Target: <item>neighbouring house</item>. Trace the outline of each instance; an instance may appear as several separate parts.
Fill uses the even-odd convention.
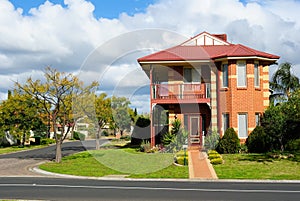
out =
[[[259,123],[260,116],[269,105],[269,66],[275,63],[279,58],[279,56],[256,50],[240,44],[234,44],[227,42],[227,34],[212,34],[204,32],[176,46],[139,58],[138,62],[150,80],[150,86],[151,136],[151,144],[155,146],[155,137],[164,129],[165,125],[169,126],[176,118],[181,120],[182,124],[189,134],[188,143],[190,148],[200,148],[203,143],[203,137],[213,130],[217,130],[222,136],[227,128],[233,127],[237,133],[241,141],[244,142],[248,135]],[[168,123],[162,122],[161,113],[166,113],[168,117]]]

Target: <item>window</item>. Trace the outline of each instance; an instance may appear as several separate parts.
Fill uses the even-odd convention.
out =
[[[239,138],[247,138],[248,136],[248,122],[247,118],[248,118],[246,113],[242,114],[238,114],[238,134]]]
[[[222,67],[222,86],[224,87],[228,87],[228,64],[223,64]]]
[[[260,126],[260,113],[255,113],[255,118],[256,126]]]
[[[246,80],[247,82],[246,75],[246,63],[244,62],[238,62],[237,67],[237,86],[240,87],[246,87]]]
[[[229,114],[228,113],[224,113],[223,116],[223,133],[225,133],[225,132],[229,127]]]
[[[259,67],[257,63],[255,63],[254,66],[254,83],[255,87],[259,87]]]
[[[200,73],[199,69],[191,68],[184,68],[184,82],[190,83],[193,82],[200,82]]]

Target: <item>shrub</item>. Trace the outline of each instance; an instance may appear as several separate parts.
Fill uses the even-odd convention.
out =
[[[300,139],[295,139],[297,140],[291,140],[287,143],[286,148],[287,151],[299,152],[300,150]]]
[[[218,154],[210,154],[208,157],[208,159],[213,160],[211,159],[221,158],[221,155],[217,153]]]
[[[185,156],[177,156],[175,160],[176,163],[182,165],[188,165],[188,156],[187,155]]]
[[[84,141],[85,139],[85,135],[79,132],[74,131],[74,135],[73,136],[75,140],[79,140]]]
[[[238,153],[240,149],[240,141],[236,133],[233,128],[228,128],[225,133],[223,137],[220,140],[217,146],[217,149],[218,153],[225,154],[229,154]]]
[[[223,163],[223,159],[221,158],[217,158],[210,160],[210,163],[214,165],[221,164]]]
[[[217,154],[219,153],[215,150],[209,150],[208,153],[208,155],[213,154]]]
[[[153,153],[159,150],[158,149],[157,147],[151,147],[151,145],[149,141],[143,141],[140,146],[140,151],[142,152],[149,153]]]
[[[141,145],[141,143],[145,140],[149,140],[151,136],[150,135],[150,119],[146,118],[142,116],[138,118],[135,124],[133,132],[131,138],[131,144],[134,145]]]
[[[269,146],[267,140],[268,142],[267,136],[264,131],[263,127],[259,126],[257,126],[251,133],[249,136],[246,141],[246,145],[250,153],[264,153],[268,151],[269,150]]]
[[[103,136],[107,136],[105,137],[109,136],[109,135],[108,131],[104,130],[103,130],[101,135]]]
[[[55,139],[45,138],[43,139],[41,139],[41,145],[47,145],[52,144],[56,142]]]
[[[216,149],[217,145],[219,141],[220,137],[216,130],[213,131],[213,132],[205,137],[205,142],[204,146],[207,150],[211,150],[212,148],[212,150]]]

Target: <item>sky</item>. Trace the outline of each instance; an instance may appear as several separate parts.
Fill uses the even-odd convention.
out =
[[[300,0],[267,0],[263,1],[255,0],[152,0],[90,0],[52,0],[48,1],[40,0],[31,1],[27,0],[0,0],[0,99],[4,100],[7,96],[7,90],[12,89],[15,81],[23,82],[30,76],[35,79],[41,79],[45,66],[50,66],[64,72],[73,72],[86,82],[95,80],[100,82],[99,92],[105,92],[111,95],[125,96],[129,98],[133,108],[137,108],[139,113],[149,111],[149,81],[135,59],[148,54],[175,45],[195,35],[204,31],[211,33],[226,33],[229,42],[248,46],[255,49],[281,56],[279,63],[289,61],[293,66],[294,73],[300,77],[300,13]],[[276,70],[277,66],[270,66],[271,74]]]

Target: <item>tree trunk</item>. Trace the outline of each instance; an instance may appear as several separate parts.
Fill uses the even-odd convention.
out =
[[[22,142],[22,146],[25,146],[26,136],[25,132],[23,132],[23,135],[22,139],[23,137]]]
[[[100,149],[100,139],[99,141],[101,131],[101,127],[99,125],[96,135],[96,145],[95,149],[98,150]]]
[[[56,141],[56,156],[55,161],[56,163],[60,163],[62,159],[62,151],[61,146],[62,144],[60,139]]]

